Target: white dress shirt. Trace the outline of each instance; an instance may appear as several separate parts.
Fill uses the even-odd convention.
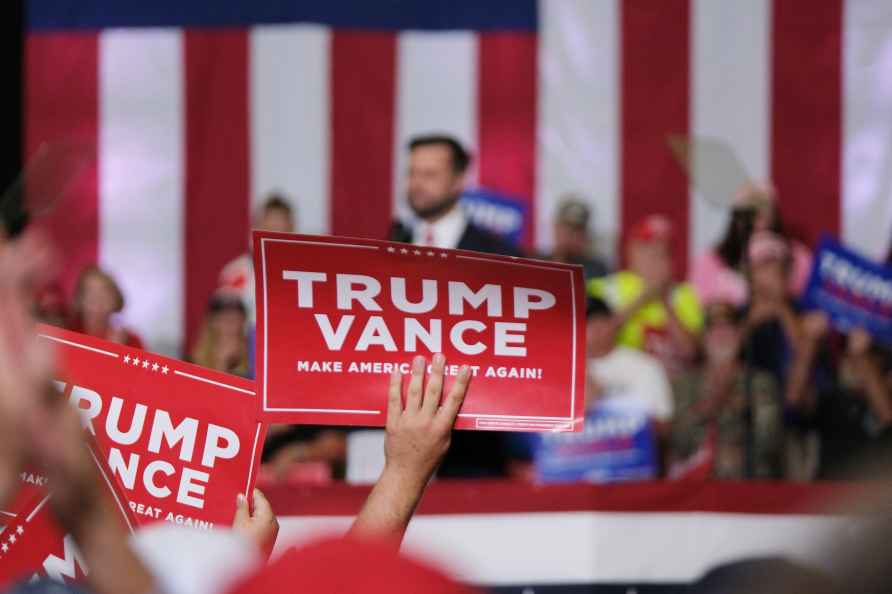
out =
[[[588,369],[605,391],[612,395],[636,400],[644,406],[650,416],[660,421],[667,421],[671,419],[674,407],[671,384],[663,367],[656,358],[635,349],[619,346],[606,356],[589,360]]]
[[[428,223],[420,220],[413,229],[413,245],[448,249],[456,248],[467,227],[468,221],[466,214],[460,206],[456,205],[452,210],[433,223]]]

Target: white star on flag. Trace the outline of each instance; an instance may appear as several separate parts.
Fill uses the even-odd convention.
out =
[[[152,366],[152,370],[153,372],[157,372],[159,368],[159,366],[157,363],[153,363]]]
[[[164,366],[161,368],[162,374],[167,374],[169,369],[167,366]]]
[[[408,254],[408,250],[406,248],[402,248],[400,251],[401,254]]]
[[[126,355],[123,360],[125,364],[129,364],[131,357],[128,355]]]
[[[441,253],[440,256],[442,258],[447,258],[447,254],[445,253]]]
[[[421,251],[417,250],[414,250],[414,255],[421,255]]]
[[[140,363],[140,359],[138,358],[134,358],[133,360],[133,364],[134,366],[138,366]]]
[[[427,254],[427,256],[432,257],[436,254],[435,253],[431,251],[428,251]]]
[[[149,362],[146,360],[144,360],[142,366],[145,370],[146,369],[149,367]]]
[[[11,534],[8,540],[10,544],[14,544],[15,543],[17,539],[15,534]]]
[[[388,247],[387,250],[390,253],[394,253],[396,251],[394,247]]]
[[[4,553],[8,552],[8,545],[4,543],[1,547],[0,545],[0,550]]]
[[[18,526],[16,530],[16,533],[20,535],[22,535],[24,531],[23,527],[22,526]]]

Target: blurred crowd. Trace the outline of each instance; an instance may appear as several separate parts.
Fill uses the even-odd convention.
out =
[[[606,419],[626,419],[635,430],[598,449],[600,474],[581,472],[571,480],[613,480],[682,478],[814,480],[861,477],[851,458],[885,449],[892,438],[892,355],[861,328],[842,333],[831,327],[824,312],[803,310],[798,303],[812,266],[812,249],[790,233],[777,208],[777,191],[769,181],[742,186],[733,198],[723,235],[713,247],[694,259],[686,279],[672,266],[677,251],[685,249],[668,218],[657,212],[636,223],[626,237],[616,267],[594,250],[593,211],[579,195],[565,195],[554,213],[553,252],[526,256],[582,265],[587,283],[587,430]],[[451,137],[430,135],[411,140],[404,192],[413,218],[394,222],[386,239],[422,245],[522,256],[521,248],[473,223],[460,204],[471,157],[464,147]],[[247,250],[222,268],[218,288],[209,298],[205,320],[186,358],[198,365],[253,378],[254,280],[251,254]],[[537,481],[544,476],[543,466],[575,451],[569,446],[599,437],[590,429],[579,434],[538,436],[489,432],[458,432],[438,474],[450,478],[503,477]],[[346,477],[370,432],[327,427],[273,426],[264,453],[266,480],[322,483]],[[37,294],[36,313],[44,321],[141,349],[139,331],[116,322],[127,301],[114,277],[94,265],[82,271],[70,300],[52,283]],[[274,193],[255,214],[253,228],[284,232],[300,231],[296,214],[288,198]],[[613,462],[609,454],[623,438],[645,448],[646,464],[624,474],[602,471]]]

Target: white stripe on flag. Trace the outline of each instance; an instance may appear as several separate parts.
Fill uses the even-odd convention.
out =
[[[557,201],[566,192],[580,193],[593,208],[594,229],[600,240],[602,251],[614,258],[620,218],[619,189],[619,116],[619,41],[620,14],[617,1],[566,0],[559,2],[540,2],[539,71],[538,154],[535,235],[540,248],[549,249],[552,243],[552,222]]]
[[[183,260],[183,96],[182,37],[178,30],[153,29],[143,30],[107,30],[100,34],[99,251],[100,264],[117,278],[126,297],[125,319],[136,321],[149,349],[178,356],[182,338]]]
[[[311,233],[326,233],[330,231],[329,202],[330,91],[329,80],[330,33],[325,27],[303,25],[258,26],[251,31],[251,174],[252,205],[257,206],[272,190],[282,191],[296,203],[299,231]]]
[[[885,257],[892,234],[892,3],[867,0],[850,0],[845,3],[843,39],[843,114],[842,235],[848,244],[872,257]]]
[[[733,151],[751,179],[764,179],[770,175],[770,94],[771,72],[770,62],[771,0],[749,0],[745,2],[716,2],[712,0],[692,0],[691,60],[691,134],[693,138],[708,137],[724,141]],[[712,205],[696,188],[713,187],[717,184],[695,182],[690,191],[690,227],[689,254],[693,259],[716,243],[724,233],[730,209]],[[694,180],[703,180],[713,174],[711,164],[694,161]],[[725,194],[713,197],[729,203],[737,186],[745,180],[727,179]]]
[[[477,145],[477,113],[478,95],[477,91],[478,55],[476,34],[468,32],[407,32],[399,35],[397,53],[397,87],[394,156],[394,211],[407,215],[404,194],[405,171],[407,164],[406,142],[414,135],[425,133],[446,133],[454,136],[473,152]],[[476,179],[475,167],[469,176],[468,182],[473,186]]]

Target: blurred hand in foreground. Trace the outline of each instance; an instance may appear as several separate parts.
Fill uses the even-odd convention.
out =
[[[248,499],[242,493],[237,496],[236,512],[233,522],[233,529],[257,545],[260,550],[268,560],[274,548],[279,529],[279,524],[270,504],[262,492],[258,489],[254,489],[252,496],[252,505],[249,505]]]

